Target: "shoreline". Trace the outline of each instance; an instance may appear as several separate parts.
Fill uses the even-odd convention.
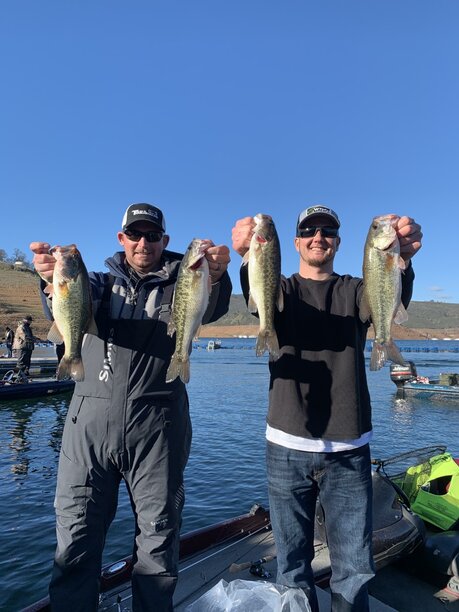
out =
[[[455,340],[459,339],[459,328],[437,329],[431,329],[425,328],[419,329],[415,329],[394,325],[393,336],[393,340]],[[229,326],[217,325],[206,325],[201,327],[198,334],[198,338],[232,338],[242,336],[256,336],[258,333],[258,325],[233,325]],[[367,337],[370,341],[375,337],[371,326]]]

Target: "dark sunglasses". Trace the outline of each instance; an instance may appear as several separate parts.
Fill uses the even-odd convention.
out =
[[[125,230],[124,233],[131,241],[136,242],[140,242],[141,238],[145,238],[147,242],[159,242],[163,236],[163,232],[157,231],[142,232],[137,230]]]
[[[318,231],[320,231],[322,236],[329,238],[333,238],[337,237],[339,232],[339,228],[335,227],[327,226],[312,226],[308,227],[300,228],[298,232],[299,236],[303,238],[307,238],[315,236]]]

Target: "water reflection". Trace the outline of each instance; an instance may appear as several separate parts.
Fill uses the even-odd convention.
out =
[[[40,434],[43,443],[43,437],[47,438],[48,445],[53,451],[56,457],[58,457],[65,418],[68,407],[68,398],[49,397],[46,402],[20,401],[11,402],[7,405],[2,407],[2,413],[6,411],[9,415],[7,431],[10,437],[8,447],[11,451],[10,457],[6,459],[10,466],[11,473],[17,478],[28,476],[30,464],[36,455],[34,448],[34,439]],[[39,411],[45,409],[39,416]],[[6,415],[2,414],[2,418]]]

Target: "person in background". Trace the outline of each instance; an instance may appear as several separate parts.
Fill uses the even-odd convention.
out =
[[[170,612],[178,573],[179,533],[184,502],[184,471],[189,455],[192,433],[186,388],[179,378],[167,384],[165,378],[176,340],[167,334],[174,289],[182,255],[167,249],[169,241],[163,212],[152,204],[142,203],[128,206],[116,236],[123,250],[106,260],[109,273],[90,273],[94,312],[99,335],[86,334],[82,350],[85,380],[76,384],[64,427],[56,490],[57,546],[50,588],[51,609],[55,612],[97,611],[102,554],[107,531],[115,515],[120,481],[124,480],[130,496],[135,519],[132,583],[133,611]],[[227,269],[230,259],[228,246],[215,246],[209,239],[206,253],[212,284],[208,307],[202,323],[213,322],[227,312],[232,288]],[[54,266],[48,243],[35,242],[30,245],[33,252],[35,268],[42,278],[51,280]],[[46,313],[52,316],[52,302],[43,295]]]
[[[65,347],[64,343],[60,343],[62,344],[54,344],[54,347],[57,360],[57,365],[58,367],[61,360],[65,353]],[[57,368],[56,370],[56,376],[57,374]]]
[[[16,371],[28,377],[31,363],[31,359],[35,344],[35,340],[31,326],[31,323],[33,319],[31,315],[27,315],[18,325],[15,333],[13,347],[16,351],[17,360]]]
[[[14,340],[15,335],[13,330],[9,327],[7,326],[6,328],[5,341],[7,352],[6,357],[11,359],[12,355],[12,351]]]
[[[369,443],[372,437],[371,404],[366,378],[364,352],[369,321],[360,321],[359,308],[363,290],[362,279],[334,272],[334,260],[341,243],[339,216],[328,207],[318,205],[307,208],[298,215],[294,244],[299,256],[299,272],[281,280],[284,308],[274,316],[281,354],[277,360],[270,360],[269,410],[267,420],[267,469],[270,512],[277,551],[278,583],[291,587],[302,588],[308,596],[312,611],[318,612],[318,605],[311,565],[314,555],[314,526],[317,497],[323,507],[332,572],[330,584],[333,612],[366,612],[369,606],[367,584],[374,574],[372,554],[372,487]],[[414,276],[410,258],[421,248],[422,233],[419,225],[410,217],[394,215],[402,256],[408,266],[402,276],[402,303],[407,306],[411,298]],[[251,216],[237,221],[232,231],[233,247],[242,257],[248,251],[255,224]],[[247,301],[249,292],[247,264],[241,266],[241,284]]]

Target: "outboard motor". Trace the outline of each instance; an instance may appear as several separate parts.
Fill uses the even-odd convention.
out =
[[[395,383],[398,388],[403,387],[404,383],[416,379],[417,375],[416,367],[413,361],[407,361],[404,365],[396,364],[390,364],[390,376],[391,380]]]

